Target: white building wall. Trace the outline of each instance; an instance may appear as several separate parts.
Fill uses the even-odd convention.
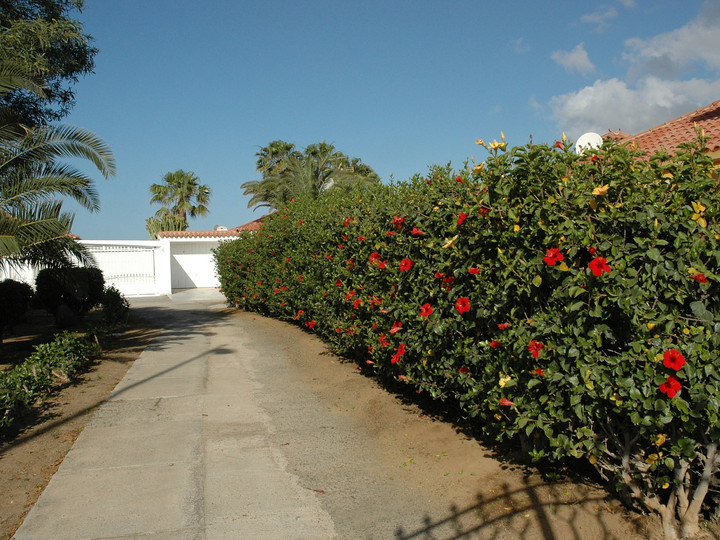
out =
[[[173,289],[219,287],[219,280],[215,266],[212,250],[218,247],[222,240],[215,238],[177,238],[173,239],[162,239],[169,245],[170,261],[171,283]]]
[[[215,266],[212,250],[218,247],[221,241],[233,240],[233,238],[164,238],[156,241],[88,240],[78,241],[88,248],[98,267],[103,273],[106,285],[115,287],[126,296],[155,296],[171,294],[173,289],[219,287],[219,280]],[[34,287],[37,271],[28,267],[14,268],[4,268],[0,265],[0,280],[11,279],[28,283]]]
[[[35,281],[38,272],[39,271],[28,266],[14,267],[0,265],[0,281],[3,281],[7,279],[27,283],[34,287]]]

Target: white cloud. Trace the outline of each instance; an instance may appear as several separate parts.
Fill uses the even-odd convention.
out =
[[[617,9],[610,7],[604,10],[591,13],[582,16],[580,21],[587,24],[591,24],[596,26],[596,31],[603,31],[608,25],[610,20],[617,18],[618,14]]]
[[[720,2],[706,3],[700,15],[686,25],[673,31],[657,35],[647,39],[635,38],[625,40],[626,51],[622,58],[633,65],[635,71],[642,72],[663,77],[676,77],[699,64],[712,70],[720,70]]]
[[[673,81],[663,80],[656,77],[646,77],[638,82],[634,87],[629,87],[627,83],[616,78],[604,81],[600,80],[578,91],[553,97],[550,103],[551,108],[560,128],[574,138],[587,131],[594,131],[602,134],[610,130],[620,130],[634,134],[677,117],[715,100],[720,96],[720,80],[709,81],[700,79],[693,79],[685,81]]]
[[[581,89],[553,97],[549,104],[559,128],[575,137],[586,131],[605,133],[608,129],[637,133],[717,100],[720,96],[720,31],[720,2],[714,0],[706,3],[698,16],[687,24],[673,31],[646,38],[633,38],[626,41],[622,59],[629,65],[626,77],[598,81]]]
[[[522,54],[527,52],[531,50],[529,45],[525,44],[523,39],[522,37],[517,39],[513,42],[514,44],[515,51]]]
[[[620,0],[620,3],[627,8],[632,8],[636,6],[636,4],[635,0]]]
[[[595,67],[591,61],[584,47],[584,43],[580,43],[571,51],[556,51],[552,53],[551,58],[570,72],[574,71],[586,75],[595,71]]]

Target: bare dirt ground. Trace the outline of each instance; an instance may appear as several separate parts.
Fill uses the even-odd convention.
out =
[[[157,333],[157,329],[145,321],[139,321],[131,316],[127,326],[104,342],[102,356],[74,383],[64,385],[38,406],[21,424],[12,438],[0,442],[0,484],[2,491],[0,502],[0,538],[9,538],[19,526],[27,513],[38,498],[95,409],[110,393],[145,347]],[[55,330],[51,315],[35,310],[26,324],[17,326],[12,336],[7,337],[0,354],[3,370],[20,361],[32,351],[32,345],[51,339]]]
[[[292,353],[298,376],[326,404],[329,411],[350,415],[373,441],[378,453],[397,471],[397,477],[442,502],[433,515],[428,515],[423,530],[397,530],[395,538],[439,538],[435,533],[450,527],[456,531],[454,538],[637,539],[661,539],[659,519],[630,512],[597,485],[575,477],[548,483],[537,470],[516,462],[473,437],[466,429],[453,423],[444,411],[420,406],[410,395],[380,387],[376,381],[363,375],[355,365],[331,354],[315,336],[281,322],[248,313],[233,312],[231,316],[241,318],[256,331]],[[67,385],[39,407],[36,414],[16,436],[0,445],[0,485],[4,488],[0,507],[0,538],[10,537],[45,487],[94,410],[107,396],[157,332],[156,326],[132,318],[127,328],[106,345],[102,358],[75,385]],[[703,531],[704,538],[720,538],[713,527]]]

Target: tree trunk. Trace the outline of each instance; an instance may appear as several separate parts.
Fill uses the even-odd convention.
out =
[[[676,525],[677,523],[674,515],[674,511],[670,509],[665,506],[660,506],[659,512],[661,517],[664,536],[666,540],[677,540],[678,538]]]

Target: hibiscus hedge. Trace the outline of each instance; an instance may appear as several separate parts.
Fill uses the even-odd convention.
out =
[[[720,342],[718,274],[720,231],[716,217],[720,195],[710,159],[704,154],[705,137],[699,133],[697,141],[682,146],[676,155],[660,154],[645,159],[632,147],[611,144],[578,156],[562,142],[507,149],[504,141],[482,144],[490,154],[484,163],[455,172],[448,166],[436,166],[407,182],[366,187],[353,193],[331,192],[317,201],[295,201],[265,221],[264,230],[221,245],[215,256],[228,304],[298,323],[322,337],[337,351],[385,378],[399,379],[437,399],[455,401],[485,434],[501,441],[516,441],[535,459],[585,458],[627,498],[663,515],[666,535],[695,533],[701,513],[717,506],[717,494],[708,489],[718,480],[719,398],[716,351]]]

